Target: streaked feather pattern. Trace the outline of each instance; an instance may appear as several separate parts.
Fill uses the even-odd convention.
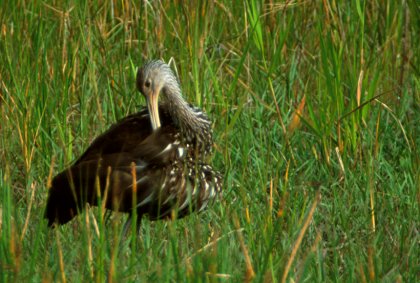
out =
[[[151,221],[170,217],[174,214],[181,218],[192,212],[204,210],[215,198],[221,190],[222,176],[205,162],[205,158],[211,151],[212,143],[211,123],[205,114],[199,109],[183,103],[178,82],[169,67],[160,61],[153,61],[138,71],[138,88],[143,90],[139,83],[153,71],[167,81],[162,90],[164,98],[158,109],[161,126],[154,130],[151,125],[151,118],[147,107],[136,114],[131,115],[114,124],[104,133],[96,138],[80,158],[53,179],[49,194],[45,215],[50,226],[54,224],[65,224],[83,210],[86,204],[97,205],[100,198],[107,209],[131,214],[134,208],[139,216],[148,215]],[[181,103],[181,108],[177,109],[176,103]],[[173,97],[171,92],[177,92]]]

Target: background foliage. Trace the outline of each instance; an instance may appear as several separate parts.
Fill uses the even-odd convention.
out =
[[[419,98],[420,91],[419,68],[420,9],[417,1],[346,1],[334,0],[312,1],[128,1],[1,1],[0,6],[0,281],[183,281],[198,282],[216,281],[295,282],[355,281],[416,282],[420,273],[419,194]],[[151,58],[170,60],[182,83],[184,95],[189,101],[205,109],[213,119],[216,151],[213,162],[224,174],[224,197],[204,213],[173,222],[144,222],[140,236],[131,235],[119,245],[124,215],[114,214],[106,226],[98,208],[92,209],[64,227],[49,231],[43,218],[49,180],[85,150],[93,138],[125,115],[135,112],[144,101],[135,88],[135,68]]]

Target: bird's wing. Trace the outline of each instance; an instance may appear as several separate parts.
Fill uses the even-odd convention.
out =
[[[131,209],[133,205],[126,200],[131,199],[133,179],[135,177],[138,189],[137,201],[140,203],[145,199],[151,200],[150,195],[161,188],[168,170],[176,160],[181,163],[185,151],[176,139],[176,129],[169,123],[156,131],[152,131],[147,113],[141,112],[125,118],[113,126],[106,132],[98,137],[78,160],[71,166],[56,176],[53,180],[50,195],[66,192],[80,203],[88,202],[92,204],[96,204],[98,196],[103,196],[107,189],[112,195],[112,199],[117,199],[117,196],[121,196],[120,201],[121,209],[125,211],[129,205]],[[116,204],[106,203],[109,208]]]
[[[147,108],[143,108],[140,112],[126,117],[113,125],[105,132],[96,138],[86,150],[81,157],[76,160],[73,166],[83,162],[100,159],[107,155],[126,153],[131,155],[135,159],[144,160],[150,162],[156,162],[163,163],[168,162],[168,160],[179,147],[177,131],[172,120],[165,109],[160,109],[162,123],[162,127],[156,131],[151,130],[150,118]]]
[[[76,161],[74,165],[85,161],[98,159],[103,155],[125,152],[129,151],[140,143],[152,133],[152,129],[150,125],[150,121],[147,109],[144,109],[137,113],[126,117],[113,125],[105,132],[96,138],[81,156]]]

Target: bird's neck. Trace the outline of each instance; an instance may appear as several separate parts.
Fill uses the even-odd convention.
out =
[[[210,152],[212,145],[211,123],[206,114],[199,109],[191,106],[182,98],[180,89],[176,90],[178,91],[172,90],[173,92],[165,97],[172,98],[166,102],[169,113],[175,124],[180,129],[182,137],[185,142],[194,144],[206,154]],[[170,91],[168,88],[163,91]]]

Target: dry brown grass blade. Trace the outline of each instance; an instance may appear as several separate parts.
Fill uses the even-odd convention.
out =
[[[106,205],[109,192],[110,184],[110,178],[112,170],[111,166],[108,166],[107,169],[107,175],[106,180],[104,193],[102,201],[102,211],[101,209],[102,216],[101,214],[102,219],[104,218],[105,210],[106,209],[105,206]]]
[[[339,147],[335,147],[335,149],[336,153],[340,168],[341,173],[341,177],[340,179],[345,177],[346,174],[344,164],[342,160]]]
[[[290,123],[289,124],[288,129],[288,133],[290,134],[294,132],[300,125],[301,123],[301,117],[305,106],[306,100],[306,95],[304,95],[297,108],[294,112]]]
[[[49,172],[47,180],[47,189],[49,190],[51,188],[52,184],[52,178],[54,165],[55,161],[55,157],[53,156],[51,160],[50,169],[49,167]]]
[[[86,227],[88,228],[87,231],[87,241],[88,252],[89,272],[92,279],[93,279],[94,274],[93,269],[93,255],[92,242],[92,238],[91,233],[89,227],[89,216],[87,212],[86,211],[85,217],[86,215]]]
[[[240,230],[240,226],[239,221],[236,215],[234,215],[233,219],[239,241],[245,260],[246,268],[246,270],[244,282],[251,282],[252,280],[255,276],[255,272],[252,265],[251,259],[249,255],[248,249],[245,243],[241,228]]]
[[[362,86],[364,73],[363,68],[360,72],[358,80],[357,94],[356,99],[358,108],[360,105],[361,98]]]
[[[195,253],[188,257],[183,260],[186,262],[190,262],[192,258],[198,254],[203,252],[207,250],[211,247],[217,244],[217,242],[218,242],[231,234],[237,232],[235,233],[241,232],[245,229],[241,228],[238,231],[237,229],[229,232],[228,233],[217,238],[212,241],[196,251]]]
[[[31,187],[31,195],[29,204],[28,208],[28,212],[26,217],[24,227],[23,227],[20,239],[21,243],[22,242],[27,229],[29,224],[30,214],[31,216],[32,207],[34,200],[36,187],[34,182],[33,184],[32,182]]]
[[[313,217],[316,208],[321,198],[320,192],[318,191],[315,198],[307,217],[304,222],[302,228],[299,233],[298,237],[294,245],[290,256],[286,264],[286,265],[282,278],[281,282],[284,283],[286,282],[288,274],[296,256],[298,250],[302,242],[303,238],[310,223]]]
[[[59,234],[56,229],[55,237],[57,246],[57,247],[59,259],[59,263],[61,279],[61,282],[64,283],[66,282],[65,270],[64,265],[63,254],[61,244],[59,238]]]

